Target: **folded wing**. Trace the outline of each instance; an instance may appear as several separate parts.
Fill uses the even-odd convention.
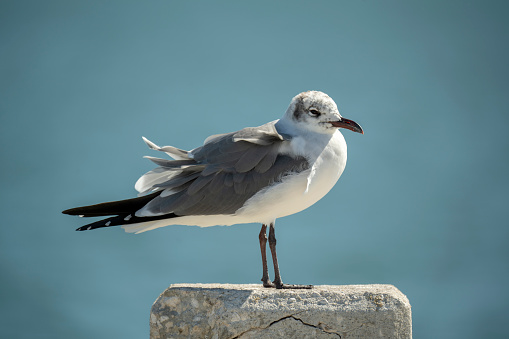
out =
[[[168,218],[196,215],[210,215],[233,214],[243,206],[245,202],[258,192],[265,189],[278,182],[291,173],[300,172],[309,168],[309,163],[304,157],[282,154],[280,150],[283,144],[288,142],[289,137],[278,133],[275,127],[275,121],[261,126],[244,129],[236,132],[209,137],[204,145],[189,152],[170,146],[160,147],[144,138],[148,146],[152,149],[165,152],[176,160],[147,157],[159,166],[142,176],[134,186],[140,193],[140,197],[131,199],[75,208],[63,212],[67,214],[88,216],[115,216],[78,228],[82,230],[119,225],[125,225]]]
[[[178,216],[199,215],[233,214],[244,205],[246,201],[259,191],[281,180],[287,174],[308,169],[309,165],[306,159],[302,157],[294,157],[279,153],[282,143],[287,142],[286,138],[278,133],[273,122],[257,127],[247,128],[237,132],[221,135],[214,138],[209,138],[205,144],[189,153],[189,157],[193,159],[194,164],[184,163],[173,166],[177,161],[158,162],[159,167],[139,179],[145,183],[151,182],[154,184],[138,187],[145,193],[157,191],[161,191],[160,195],[153,199],[135,214],[139,216],[155,216],[173,213]],[[157,175],[157,180],[150,180]]]

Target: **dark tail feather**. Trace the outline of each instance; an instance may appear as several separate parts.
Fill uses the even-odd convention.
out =
[[[93,230],[99,228],[124,225],[177,217],[174,213],[151,217],[136,217],[135,212],[140,209],[162,192],[159,191],[148,195],[136,198],[118,201],[109,202],[93,205],[74,208],[63,211],[62,213],[70,215],[79,215],[85,217],[111,216],[111,217],[88,224],[78,228],[77,231]]]
[[[115,226],[132,224],[164,219],[168,219],[178,217],[178,216],[172,213],[158,216],[148,217],[135,217],[134,212],[130,214],[124,214],[100,220],[80,227],[75,231],[80,231],[91,230],[106,227],[110,227]]]
[[[62,213],[70,215],[79,215],[85,217],[110,216],[111,215],[122,215],[126,216],[140,209],[150,201],[159,195],[161,192],[159,191],[148,195],[130,199],[103,203],[87,206],[73,208],[63,211]]]
[[[80,227],[75,230],[78,231],[82,231],[95,229],[105,227],[114,226],[113,222],[121,216],[114,216],[116,217],[112,217],[97,221]]]

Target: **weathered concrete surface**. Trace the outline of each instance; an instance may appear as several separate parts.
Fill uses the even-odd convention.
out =
[[[206,284],[174,284],[162,293],[152,307],[150,319],[151,339],[174,338],[349,338],[412,338],[411,320],[411,306],[405,295],[392,285],[373,285],[315,286],[310,290],[280,290],[264,288],[260,285]]]

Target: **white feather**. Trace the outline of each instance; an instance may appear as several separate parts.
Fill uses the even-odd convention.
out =
[[[159,167],[148,172],[142,176],[138,179],[135,185],[135,189],[142,195],[152,190],[154,185],[162,183],[183,172],[181,170],[177,169],[171,171],[164,168]]]
[[[165,146],[161,147],[152,142],[143,136],[142,138],[144,141],[151,149],[164,152],[171,157],[176,160],[185,160],[189,159],[188,154],[187,156],[187,151],[181,150],[172,146]]]

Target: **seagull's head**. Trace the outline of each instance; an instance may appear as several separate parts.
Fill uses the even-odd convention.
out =
[[[343,118],[339,112],[336,103],[325,93],[318,91],[307,91],[299,94],[293,98],[286,112],[284,119],[289,120],[298,127],[302,129],[324,134],[332,134],[340,128],[345,128],[363,134],[361,126],[351,120]]]

